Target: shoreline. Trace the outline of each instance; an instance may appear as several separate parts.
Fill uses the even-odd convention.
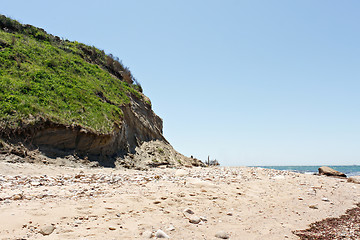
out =
[[[144,239],[154,235],[160,229],[173,239],[219,239],[214,236],[222,230],[232,239],[299,239],[292,231],[307,229],[311,223],[331,217],[341,217],[347,210],[355,207],[360,195],[360,185],[346,182],[342,179],[276,170],[251,167],[212,167],[204,168],[198,167],[174,169],[170,168],[155,168],[144,171],[125,169],[93,168],[73,168],[50,165],[0,162],[0,185],[2,189],[0,199],[0,234],[3,239],[23,238],[28,239]],[[41,232],[46,226],[55,227],[49,236],[43,236]],[[194,214],[188,214],[184,209],[190,209]]]

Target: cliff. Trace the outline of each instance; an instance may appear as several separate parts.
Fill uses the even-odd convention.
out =
[[[34,159],[34,150],[50,161],[62,157],[75,156],[78,160],[97,162],[101,165],[110,167],[119,166],[142,168],[148,166],[171,165],[202,165],[199,160],[188,158],[176,152],[166,140],[162,132],[163,122],[152,110],[150,101],[142,92],[142,87],[133,76],[129,69],[122,64],[119,59],[96,48],[79,43],[61,39],[31,25],[25,25],[4,16],[0,15],[0,140],[2,152],[7,154],[14,153],[25,160]]]

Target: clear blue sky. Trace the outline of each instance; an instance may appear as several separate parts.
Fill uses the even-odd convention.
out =
[[[143,86],[144,92],[152,101],[154,110],[164,121],[164,135],[177,150],[188,156],[193,155],[201,159],[216,158],[223,165],[289,165],[360,164],[360,1],[356,0],[277,0],[171,1],[166,0],[98,1],[0,0],[0,12],[21,22],[44,28],[48,32],[70,40],[74,40],[95,46],[119,57]]]

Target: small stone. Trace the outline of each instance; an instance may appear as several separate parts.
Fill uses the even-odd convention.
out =
[[[109,230],[113,230],[111,231],[116,230],[116,227],[112,226],[109,226]]]
[[[23,199],[23,195],[21,194],[15,194],[10,198],[13,200],[19,200]]]
[[[39,232],[43,235],[46,236],[44,235],[49,235],[55,230],[55,226],[51,225],[46,225],[48,226],[43,226],[40,230]]]
[[[166,233],[159,229],[155,234],[155,237],[160,238],[170,238]]]
[[[309,208],[316,209],[317,209],[319,208],[315,205],[309,205]]]
[[[303,200],[303,198],[299,196],[298,199],[299,200]]]
[[[184,210],[184,213],[193,214],[195,213],[191,210],[192,209],[187,208]]]
[[[206,222],[208,221],[206,217],[202,216],[200,216],[201,221]]]
[[[175,172],[175,176],[180,177],[185,176],[189,174],[188,171],[181,169],[180,169]]]
[[[39,186],[42,184],[39,182],[35,181],[30,183],[32,184],[30,185],[35,186]]]
[[[160,204],[162,202],[158,200],[157,200],[152,203],[156,204]]]
[[[331,201],[327,198],[322,198],[322,201],[328,202]]]
[[[174,231],[175,229],[176,228],[172,225],[171,224],[167,230],[168,231]]]
[[[144,238],[148,238],[149,239],[153,237],[153,233],[150,231],[144,231],[142,234],[142,235]]]
[[[220,231],[216,233],[215,236],[215,237],[223,239],[229,239],[229,234],[224,231]]]
[[[228,212],[227,214],[228,216],[232,216],[234,215],[230,212]]]
[[[196,216],[191,216],[193,217],[189,218],[189,222],[193,224],[197,224],[201,222],[201,219],[200,218]]]

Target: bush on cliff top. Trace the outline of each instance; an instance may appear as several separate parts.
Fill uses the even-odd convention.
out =
[[[18,128],[25,122],[39,117],[67,125],[79,125],[97,132],[108,133],[113,130],[114,124],[121,123],[122,113],[120,106],[129,103],[129,94],[141,97],[141,87],[132,76],[129,69],[125,67],[113,56],[105,55],[104,51],[76,42],[64,41],[47,33],[43,30],[29,25],[23,25],[0,14],[0,128]]]

